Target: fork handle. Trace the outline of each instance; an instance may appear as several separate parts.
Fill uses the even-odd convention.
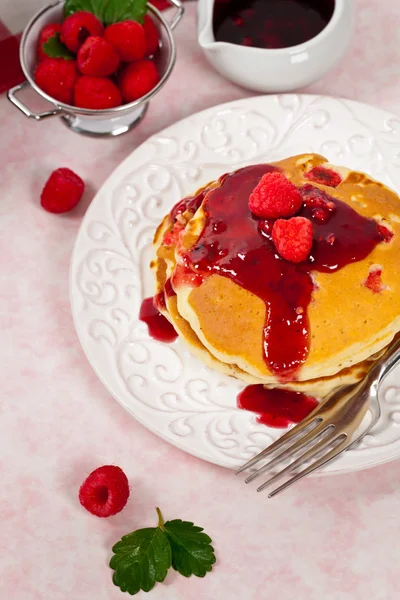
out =
[[[374,366],[372,370],[376,375],[379,383],[385,379],[388,374],[399,364],[400,358],[400,335],[392,342],[388,349],[381,358],[377,362]]]

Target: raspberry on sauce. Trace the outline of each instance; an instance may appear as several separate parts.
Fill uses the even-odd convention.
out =
[[[249,200],[249,208],[254,215],[268,219],[291,216],[298,212],[302,204],[302,198],[298,190],[294,184],[281,173],[277,172],[271,172],[263,175],[259,182],[250,195]]]
[[[303,217],[293,217],[287,220],[279,219],[274,223],[272,231],[272,238],[279,255],[283,258],[294,263],[299,263],[305,261],[310,254],[313,241],[313,228],[310,220]]]

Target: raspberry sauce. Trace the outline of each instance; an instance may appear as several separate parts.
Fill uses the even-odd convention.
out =
[[[149,335],[158,341],[168,343],[173,342],[178,336],[175,330],[168,320],[155,308],[152,297],[143,300],[140,308],[139,319],[147,324]]]
[[[375,221],[362,216],[345,203],[309,184],[299,189],[305,203],[298,214],[311,219],[313,226],[313,245],[309,259],[297,265],[279,257],[270,236],[271,224],[255,217],[249,210],[248,201],[250,194],[265,173],[277,170],[274,166],[262,164],[246,167],[220,178],[221,186],[210,191],[203,206],[206,217],[204,229],[197,241],[183,257],[183,267],[181,273],[176,269],[173,282],[175,289],[180,277],[189,278],[190,272],[193,285],[199,285],[205,277],[215,274],[229,278],[238,285],[256,295],[266,304],[266,315],[263,333],[263,348],[265,361],[271,370],[282,381],[292,380],[306,359],[309,351],[309,326],[307,309],[312,297],[314,286],[311,275],[313,271],[333,272],[348,264],[365,258],[383,238]],[[325,219],[315,218],[315,207],[326,211]]]
[[[267,389],[262,385],[250,385],[237,395],[237,406],[242,409],[257,413],[257,421],[270,427],[279,428],[283,428],[293,423],[298,423],[311,413],[318,406],[318,401],[314,398],[299,392],[279,389]]]
[[[271,49],[292,47],[304,43],[319,34],[326,26],[332,17],[334,9],[334,0],[216,0],[214,7],[214,30],[215,40],[221,42],[228,42],[240,45]]]

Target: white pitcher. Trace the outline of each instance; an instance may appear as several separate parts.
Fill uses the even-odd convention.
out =
[[[249,89],[259,92],[288,92],[307,85],[317,80],[338,63],[346,51],[352,36],[354,21],[354,9],[353,0],[336,0],[332,17],[326,26],[317,36],[297,46],[279,49],[267,49],[244,46],[225,42],[216,42],[213,30],[213,22],[214,0],[198,0],[198,41],[208,61],[221,74],[235,83]]]

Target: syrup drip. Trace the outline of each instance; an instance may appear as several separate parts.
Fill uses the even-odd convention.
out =
[[[237,406],[242,409],[257,413],[257,421],[270,427],[279,428],[283,428],[293,423],[298,423],[311,413],[318,405],[318,401],[314,398],[299,392],[279,389],[267,389],[262,385],[249,385],[237,396]]]
[[[153,297],[143,299],[139,314],[139,319],[147,324],[149,335],[158,341],[168,343],[172,342],[179,336],[171,324],[154,306]]]

